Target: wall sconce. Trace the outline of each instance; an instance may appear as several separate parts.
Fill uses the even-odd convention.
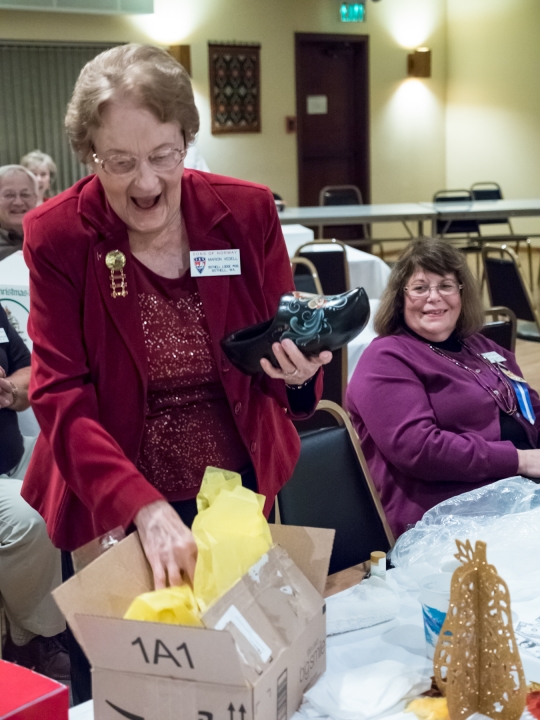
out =
[[[419,47],[407,56],[407,71],[409,77],[426,78],[431,77],[431,50],[425,47]]]
[[[190,45],[175,45],[173,46],[169,46],[168,53],[175,59],[185,68],[190,77],[192,76],[191,63],[191,49]]]

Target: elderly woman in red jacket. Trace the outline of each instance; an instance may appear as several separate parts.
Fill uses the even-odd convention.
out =
[[[183,169],[186,150],[198,131],[198,116],[188,75],[166,52],[149,46],[127,45],[109,50],[88,63],[78,79],[67,114],[66,127],[76,153],[96,172],[36,210],[26,222],[25,257],[30,269],[32,305],[29,326],[34,345],[31,400],[42,430],[24,486],[24,497],[45,517],[52,540],[62,550],[72,550],[111,528],[136,524],[158,588],[193,576],[197,548],[188,527],[195,513],[195,498],[207,464],[241,472],[245,484],[265,494],[267,515],[280,488],[290,477],[299,452],[299,441],[290,418],[310,415],[322,390],[320,367],[332,358],[329,352],[308,360],[290,340],[273,347],[281,368],[275,369],[264,359],[261,375],[249,378],[231,366],[221,350],[220,339],[234,330],[273,317],[281,295],[293,288],[290,266],[272,195],[265,187],[229,178]],[[230,275],[226,269],[213,276],[200,275],[193,261],[199,251],[239,250],[241,275]]]

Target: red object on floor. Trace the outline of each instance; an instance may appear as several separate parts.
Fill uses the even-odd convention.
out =
[[[69,691],[68,687],[56,681],[15,664],[0,660],[0,720],[68,720],[69,698]]]

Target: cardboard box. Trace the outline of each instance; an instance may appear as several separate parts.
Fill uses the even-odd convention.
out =
[[[325,604],[322,598],[334,535],[333,530],[271,526],[275,546],[229,591],[203,615],[205,628],[179,626],[124,620],[123,616],[134,596],[153,588],[153,580],[137,534],[133,534],[112,548],[53,592],[55,598],[92,664],[95,720],[118,720],[122,717],[141,720],[288,720],[300,705],[304,691],[318,679],[326,668],[326,637]]]
[[[31,351],[32,344],[27,332],[27,324],[30,307],[29,278],[29,272],[24,260],[22,251],[17,251],[0,262],[0,304],[6,312],[10,321],[21,336]]]
[[[0,660],[0,720],[68,720],[69,696],[69,691],[67,686],[18,665]]]

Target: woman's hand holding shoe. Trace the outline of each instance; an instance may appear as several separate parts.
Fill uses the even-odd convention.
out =
[[[266,374],[275,379],[283,379],[287,385],[296,385],[301,386],[314,376],[321,366],[329,363],[332,359],[332,353],[329,351],[323,351],[318,356],[312,357],[306,357],[299,349],[293,341],[289,339],[285,339],[280,343],[273,343],[272,348],[274,354],[280,365],[280,369],[274,368],[270,362],[264,358],[261,361],[261,365]]]
[[[164,500],[152,503],[143,507],[137,514],[134,521],[138,531],[144,551],[152,569],[156,589],[161,589],[167,586],[182,585],[187,578],[192,585],[194,576],[197,557],[197,546],[191,532],[181,520],[176,511]]]

